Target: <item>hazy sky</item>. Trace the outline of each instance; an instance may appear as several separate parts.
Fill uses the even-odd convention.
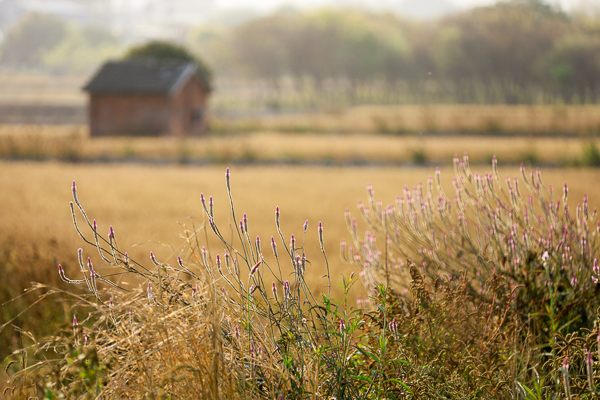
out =
[[[262,11],[271,11],[286,5],[291,5],[298,8],[310,8],[328,5],[359,4],[369,7],[369,4],[398,4],[403,0],[261,0],[257,2],[249,2],[246,0],[216,0],[215,3],[220,8],[251,8],[258,9]],[[600,0],[547,0],[547,2],[554,4],[560,4],[564,10],[569,10],[582,4],[593,5],[597,7],[600,6]],[[479,5],[494,4],[496,0],[447,0],[454,4],[459,8],[468,8]],[[412,1],[421,1],[419,0],[409,0]]]

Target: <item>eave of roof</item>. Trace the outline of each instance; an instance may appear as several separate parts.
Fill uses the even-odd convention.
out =
[[[82,89],[91,93],[155,93],[172,95],[178,91],[189,79],[195,73],[196,67],[194,63],[171,60],[142,59],[142,60],[115,61],[105,63],[87,84]]]

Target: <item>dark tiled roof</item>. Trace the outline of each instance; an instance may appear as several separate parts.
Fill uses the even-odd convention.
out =
[[[194,63],[174,60],[138,59],[125,61],[111,62],[104,64],[83,90],[94,93],[103,92],[156,93],[169,93],[174,91],[197,71]]]

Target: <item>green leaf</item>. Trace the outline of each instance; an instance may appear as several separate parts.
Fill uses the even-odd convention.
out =
[[[365,350],[357,346],[352,346],[354,347],[360,352],[364,355],[369,357],[379,363],[380,361],[380,360],[377,356],[372,353]]]
[[[364,376],[353,376],[354,379],[362,380],[367,382],[369,383],[373,383],[372,379],[368,378],[370,377]]]
[[[410,393],[412,393],[408,386],[402,382],[397,379],[393,378],[391,378],[386,381],[391,382],[398,384],[402,386]]]

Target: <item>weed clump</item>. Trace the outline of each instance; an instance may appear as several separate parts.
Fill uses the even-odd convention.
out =
[[[347,211],[346,220],[353,240],[348,244],[342,240],[341,257],[346,263],[359,267],[360,273],[341,278],[342,298],[333,298],[321,222],[315,232],[321,245],[322,263],[305,255],[304,240],[310,232],[307,220],[296,237],[281,230],[279,207],[275,212],[275,235],[265,244],[251,233],[248,215],[236,215],[228,169],[225,178],[232,224],[226,230],[215,218],[213,197],[200,199],[206,218],[206,230],[221,242],[216,254],[200,244],[200,230],[184,230],[188,245],[174,263],[162,262],[152,253],[146,263],[134,260],[118,244],[112,226],[105,238],[98,233],[96,221],[88,219],[73,183],[72,216],[76,230],[94,253],[78,250],[79,278],[59,265],[61,280],[87,288],[87,295],[72,295],[93,312],[52,336],[39,341],[29,349],[48,357],[34,365],[11,366],[11,391],[23,397],[72,398],[343,399],[582,398],[595,396],[600,336],[598,332],[599,285],[598,240],[600,225],[586,198],[572,211],[568,204],[568,185],[563,186],[562,199],[555,199],[553,188],[544,185],[539,169],[528,174],[521,166],[521,179],[500,178],[495,157],[489,173],[471,172],[467,156],[455,159],[454,197],[444,193],[440,174],[398,196],[394,205],[384,206],[369,185],[366,204],[359,203],[359,212],[367,228],[360,236],[356,219]],[[312,269],[320,269],[326,289],[320,298],[314,295],[304,278]],[[361,279],[368,293],[355,306],[348,302],[348,292]],[[94,267],[92,257],[112,266],[115,272],[101,275]]]
[[[346,220],[353,239],[351,246],[342,245],[342,256],[348,262],[361,268],[360,274],[369,292],[384,284],[388,289],[388,295],[397,303],[397,325],[406,332],[403,336],[405,351],[420,355],[420,364],[439,377],[438,388],[454,381],[453,388],[464,387],[464,393],[492,398],[549,398],[560,393],[581,396],[595,393],[598,376],[593,367],[597,362],[598,334],[599,280],[598,251],[600,226],[595,211],[589,210],[587,196],[573,209],[568,206],[568,185],[564,185],[561,198],[555,199],[554,190],[543,183],[539,169],[528,174],[521,165],[522,179],[500,179],[495,158],[490,172],[482,175],[471,171],[466,154],[462,160],[455,156],[454,196],[449,197],[442,188],[440,171],[424,185],[420,184],[411,190],[407,186],[392,206],[384,207],[382,202],[375,200],[373,188],[367,187],[368,203],[359,203],[359,212],[367,226],[364,236],[358,234],[356,220],[347,211]],[[521,194],[523,185],[530,194]]]

